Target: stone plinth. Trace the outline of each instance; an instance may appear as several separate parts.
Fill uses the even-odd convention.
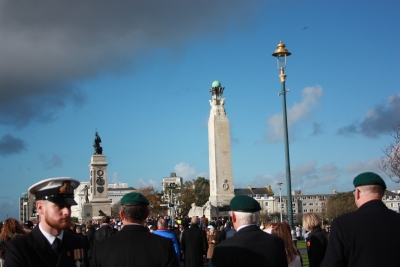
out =
[[[102,216],[101,216],[99,211],[101,210],[102,212],[108,216],[111,216],[111,207],[110,202],[105,202],[107,203],[84,203],[83,207],[82,218],[82,222],[85,223],[89,221],[87,220],[101,220]]]

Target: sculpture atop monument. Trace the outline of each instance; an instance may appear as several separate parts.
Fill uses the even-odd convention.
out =
[[[93,145],[94,149],[94,154],[102,154],[103,148],[100,146],[101,140],[100,136],[99,136],[97,131],[96,130],[95,137]]]
[[[84,190],[85,202],[88,203],[89,203],[89,196],[88,198],[89,194],[88,191],[89,189],[87,185],[86,184]]]

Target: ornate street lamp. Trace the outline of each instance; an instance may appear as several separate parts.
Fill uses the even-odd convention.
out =
[[[292,230],[294,229],[293,220],[291,185],[290,159],[289,154],[288,128],[287,124],[286,101],[286,93],[290,91],[285,89],[286,74],[284,72],[286,65],[286,58],[292,54],[286,49],[284,45],[281,40],[277,47],[279,49],[276,49],[272,56],[277,57],[277,64],[280,71],[280,75],[279,76],[281,81],[282,87],[282,91],[278,94],[282,96],[283,116],[284,138],[285,149],[286,169],[287,196],[287,209],[289,224]]]

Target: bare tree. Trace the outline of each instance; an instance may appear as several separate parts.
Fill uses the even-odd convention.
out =
[[[343,214],[351,212],[357,210],[357,206],[355,204],[354,200],[354,196],[352,192],[348,192],[346,193],[339,193],[334,196],[332,196],[327,199],[326,210],[324,214],[325,218],[324,219],[330,222],[334,219]]]
[[[113,205],[112,204],[111,211],[111,217],[118,219],[119,219],[119,212],[121,205],[121,201],[118,201],[118,202]]]
[[[390,142],[388,146],[383,149],[384,155],[381,159],[377,164],[380,169],[384,172],[396,183],[400,183],[400,124],[397,129],[392,129],[394,130],[390,134],[394,139],[394,141]]]

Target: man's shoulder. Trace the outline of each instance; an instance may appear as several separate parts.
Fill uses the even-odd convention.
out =
[[[164,237],[171,238],[175,237],[174,233],[170,232],[172,231],[164,230],[155,230],[157,231],[153,231],[153,234]]]

